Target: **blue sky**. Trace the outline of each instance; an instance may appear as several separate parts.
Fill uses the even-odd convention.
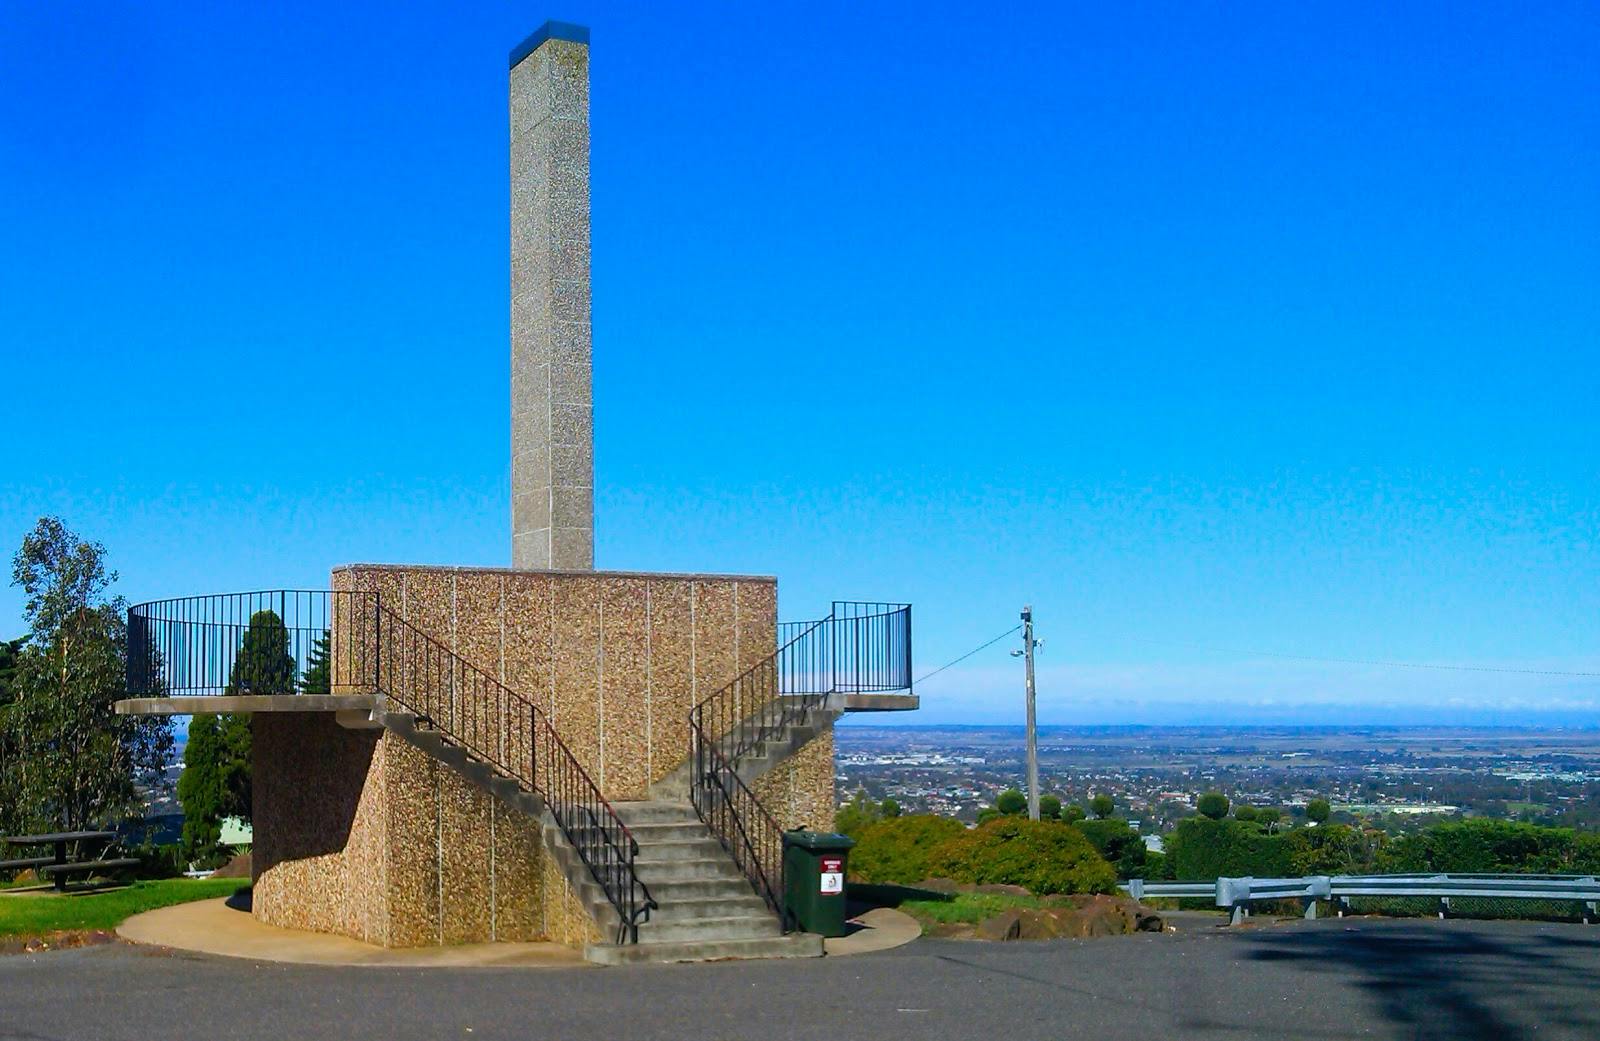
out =
[[[834,596],[914,601],[920,673],[1005,630],[1030,600],[1044,636],[1040,718],[1049,723],[1210,719],[1600,722],[1600,680],[1291,663],[1261,652],[1600,672],[1600,417],[1600,14],[1593,5],[1032,5],[1003,7],[814,4],[783,11],[665,5],[273,5],[270,13],[196,4],[63,6],[23,1],[0,15],[0,543],[8,553],[46,511],[107,544],[130,600],[243,588],[323,585],[330,565],[354,560],[502,565],[509,559],[506,52],[548,16],[592,26],[592,147],[598,566],[778,574],[785,616],[813,616]],[[921,721],[1019,721],[1021,671],[999,646],[928,682]],[[20,596],[0,590],[0,635],[20,632]]]

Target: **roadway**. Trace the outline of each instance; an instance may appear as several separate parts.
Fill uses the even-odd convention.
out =
[[[313,1037],[405,1039],[656,1039],[864,1041],[868,1039],[1127,1039],[1485,1039],[1600,1037],[1594,982],[1600,975],[1600,926],[1425,920],[1335,919],[1091,940],[995,944],[924,940],[884,953],[823,960],[625,968],[471,969],[336,968],[262,963],[120,945],[0,958],[0,1040],[126,1041],[131,1038],[219,1041]]]

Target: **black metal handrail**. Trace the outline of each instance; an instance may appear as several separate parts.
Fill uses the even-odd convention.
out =
[[[143,696],[241,694],[362,693],[374,689],[376,659],[358,652],[374,638],[377,594],[363,591],[272,590],[178,598],[136,605],[128,610],[127,690],[130,694]]]
[[[909,690],[911,686],[910,605],[839,600],[825,619],[780,624],[778,649],[693,708],[690,713],[691,799],[697,812],[772,909],[790,926],[782,907],[782,831],[738,775],[738,763],[839,694]]]
[[[695,777],[704,782],[692,785],[692,799],[698,815],[716,836],[772,912],[779,915],[784,933],[790,930],[792,919],[784,907],[782,828],[738,775],[733,765],[711,741],[705,740],[695,724],[691,724],[695,729],[691,736],[695,758]]]
[[[376,592],[297,590],[202,596],[141,604],[130,609],[127,684],[130,694],[151,696],[244,693],[377,693],[497,772],[542,797],[557,824],[619,915],[618,942],[637,942],[639,925],[657,905],[636,872],[638,842],[537,706],[385,606]]]

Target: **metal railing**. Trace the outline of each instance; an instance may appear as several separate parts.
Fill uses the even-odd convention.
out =
[[[637,942],[639,925],[657,905],[636,873],[637,841],[538,707],[383,605],[377,592],[298,590],[203,596],[137,605],[129,610],[128,692],[136,696],[307,693],[376,693],[480,762],[539,796],[618,914],[618,942]]]
[[[374,659],[357,651],[373,640],[377,601],[375,593],[301,590],[273,590],[172,599],[135,605],[128,610],[127,688],[131,694],[149,696],[365,692],[375,684]]]
[[[1341,915],[1350,908],[1352,898],[1378,898],[1437,901],[1437,913],[1442,919],[1450,913],[1453,900],[1533,900],[1574,906],[1586,925],[1600,915],[1600,880],[1591,875],[1553,875],[1418,873],[1410,874],[1308,876],[1288,878],[1225,877],[1210,881],[1154,882],[1135,879],[1120,886],[1133,898],[1207,898],[1229,911],[1234,925],[1247,916],[1252,904],[1265,901],[1296,900],[1302,902],[1305,917],[1315,918],[1318,901],[1331,901]]]
[[[780,623],[777,651],[743,673],[690,710],[691,799],[696,810],[771,909],[790,924],[782,906],[782,829],[738,775],[738,764],[840,694],[908,690],[911,685],[910,605],[868,602],[835,602],[828,617],[814,621]]]

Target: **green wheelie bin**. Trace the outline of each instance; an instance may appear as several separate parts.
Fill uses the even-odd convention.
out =
[[[784,832],[784,877],[786,910],[801,930],[827,937],[845,936],[847,856],[855,841],[843,834],[797,830]]]

